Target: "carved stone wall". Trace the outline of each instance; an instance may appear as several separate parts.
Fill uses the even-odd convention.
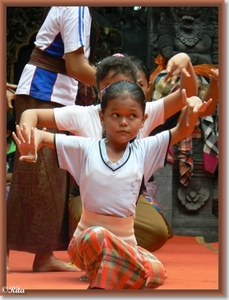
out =
[[[182,185],[180,178],[178,151],[174,146],[175,157],[173,165],[168,164],[166,168],[160,170],[155,174],[155,178],[158,188],[158,193],[157,200],[161,205],[164,213],[175,234],[181,235],[204,236],[206,240],[212,241],[218,239],[218,168],[213,174],[205,171],[203,163],[203,137],[197,140],[193,140],[193,174],[187,186]],[[172,56],[180,52],[186,52],[190,57],[194,66],[202,64],[211,65],[218,65],[218,11],[217,7],[151,7],[151,14],[150,43],[151,53],[151,62],[154,62],[158,55],[161,55],[166,63]],[[157,94],[165,96],[168,88],[165,84],[163,91],[160,82],[154,86],[153,95]],[[209,82],[209,78],[202,77],[204,82]]]

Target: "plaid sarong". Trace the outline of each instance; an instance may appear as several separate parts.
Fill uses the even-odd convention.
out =
[[[80,233],[77,237],[73,237],[68,248],[68,253],[71,260],[74,264],[82,270],[86,271],[91,288],[95,287],[108,290],[127,289],[132,289],[157,288],[164,284],[165,280],[167,277],[166,272],[162,264],[153,254],[138,246],[134,247],[124,241],[103,227],[95,226],[87,229]]]
[[[178,153],[179,167],[180,175],[179,179],[181,183],[185,186],[187,186],[193,174],[193,160],[192,141],[192,136],[189,136],[185,138],[185,139],[178,142]]]
[[[214,173],[218,165],[218,127],[217,116],[218,115],[214,114],[200,119],[201,127],[204,139],[203,156],[204,169],[210,173]],[[186,138],[178,143],[178,155],[180,176],[179,179],[184,186],[188,185],[193,175],[193,168],[194,170],[193,159],[192,138],[196,135],[195,130],[192,135]],[[180,81],[180,77],[179,76],[176,83],[173,87],[171,84],[171,79],[165,83],[163,78],[167,75],[166,70],[162,70],[161,72],[152,76],[153,80],[153,84],[152,101],[155,101],[161,98],[166,96],[174,91],[179,85]],[[201,66],[193,66],[196,67],[197,73],[196,72],[199,88],[198,95],[202,100],[207,90],[209,85],[209,83],[203,75],[207,75],[209,71],[212,66],[208,65],[203,65]],[[171,151],[168,155],[167,159],[172,162],[173,160]],[[163,59],[158,61],[163,67]]]
[[[210,173],[214,173],[218,165],[218,153],[219,155],[218,146],[218,133],[217,126],[218,122],[216,121],[217,117],[217,114],[213,114],[215,115],[207,116],[201,119],[201,125],[203,133],[204,140],[205,142],[203,150],[203,155],[204,169]]]

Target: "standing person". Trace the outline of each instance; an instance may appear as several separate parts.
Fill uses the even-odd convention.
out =
[[[95,77],[94,58],[96,43],[96,24],[94,16],[94,8],[82,6],[59,6],[50,8],[49,12],[36,37],[34,50],[21,75],[16,92],[15,108],[16,112],[16,121],[19,122],[22,112],[29,108],[43,109],[74,105],[78,88],[78,80],[88,85],[95,85]],[[18,163],[18,152],[16,152],[14,170],[7,205],[7,220],[8,238],[7,245],[9,249],[34,253],[33,271],[77,271],[74,267],[58,259],[53,255],[53,251],[66,249],[69,241],[68,236],[68,211],[67,204],[69,180],[69,176],[67,172],[58,168],[54,151],[44,147],[38,164],[29,166],[23,163]],[[15,219],[15,209],[18,213]],[[58,132],[55,128],[52,132]]]
[[[144,125],[147,115],[145,111],[145,96],[142,90],[137,84],[126,81],[120,81],[112,84],[103,91],[100,115],[101,124],[105,132],[105,136],[102,140],[57,134],[31,129],[31,139],[27,133],[26,123],[21,129],[17,125],[17,138],[14,133],[14,138],[21,154],[20,161],[37,162],[37,149],[44,145],[56,149],[59,167],[68,170],[80,187],[83,209],[82,216],[68,247],[68,253],[73,263],[81,269],[86,271],[91,288],[111,290],[124,289],[155,289],[164,284],[167,276],[163,264],[151,253],[137,245],[134,230],[134,220],[136,205],[143,178],[146,184],[152,173],[166,164],[166,155],[169,147],[190,134],[194,128],[198,115],[198,110],[206,109],[207,103],[202,103],[201,99],[195,96],[188,99],[188,105],[185,112],[189,113],[190,121],[187,125],[185,114],[179,124],[169,131],[165,131],[156,136],[142,139],[134,139]],[[184,89],[182,92],[184,101],[186,96]]]

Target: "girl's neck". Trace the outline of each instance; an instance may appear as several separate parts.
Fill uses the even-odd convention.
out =
[[[121,144],[113,143],[105,139],[105,143],[107,154],[108,157],[111,162],[115,162],[119,161],[122,157],[128,144],[128,143]]]

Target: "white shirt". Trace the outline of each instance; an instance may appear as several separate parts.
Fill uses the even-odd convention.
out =
[[[56,123],[58,129],[63,131],[67,130],[75,135],[86,137],[94,138],[100,140],[102,137],[102,128],[99,115],[100,105],[82,106],[74,105],[74,106],[58,108],[54,108],[54,116]],[[156,101],[146,103],[146,108],[145,113],[149,115],[145,122],[144,126],[139,132],[137,138],[141,138],[149,136],[150,132],[156,127],[164,122],[164,105],[163,98]]]
[[[105,139],[99,141],[95,139],[73,136],[68,136],[61,134],[56,134],[55,139],[56,149],[60,168],[65,169],[72,175],[77,183],[80,187],[81,198],[83,206],[88,210],[92,212],[104,214],[115,215],[119,217],[126,217],[134,214],[143,176],[146,183],[152,174],[158,169],[163,167],[166,162],[166,156],[170,139],[170,134],[168,130],[154,136],[142,139],[137,139],[133,142],[129,143],[121,159],[114,163],[108,159],[105,143]]]
[[[36,37],[35,45],[40,49],[48,53],[64,59],[66,53],[72,52],[82,47],[84,48],[85,59],[89,58],[90,50],[90,41],[91,19],[88,7],[80,6],[57,6],[51,8]],[[20,94],[29,95],[40,100],[57,102],[63,105],[74,105],[78,89],[78,81],[71,77],[42,69],[30,64],[26,64],[21,75],[16,92],[16,94]]]

